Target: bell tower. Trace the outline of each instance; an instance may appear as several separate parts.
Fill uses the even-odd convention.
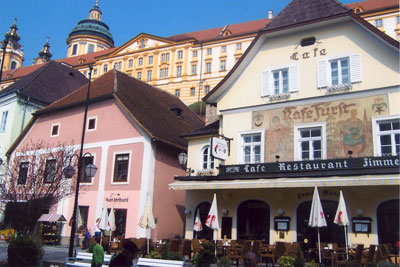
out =
[[[36,58],[36,64],[40,64],[48,62],[51,60],[52,54],[50,50],[49,39],[49,37],[47,37],[46,42],[43,46],[43,49],[40,50],[38,54],[39,54],[39,57]]]
[[[1,65],[0,76],[2,71],[12,70],[21,67],[24,60],[24,55],[22,47],[19,42],[20,38],[18,31],[17,33],[18,28],[16,24],[17,20],[15,17],[14,22],[10,27],[10,31],[5,34],[5,38],[1,45],[1,51],[0,55]]]

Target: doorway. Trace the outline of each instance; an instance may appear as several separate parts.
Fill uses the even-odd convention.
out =
[[[390,243],[394,244],[398,241],[399,237],[399,199],[392,199],[394,200],[389,200],[382,203],[378,206],[377,211],[377,216],[378,234],[379,244],[385,244]]]
[[[249,200],[241,203],[238,208],[237,217],[237,239],[252,240],[261,240],[264,242],[269,243],[270,219],[270,209],[267,203],[259,200]]]

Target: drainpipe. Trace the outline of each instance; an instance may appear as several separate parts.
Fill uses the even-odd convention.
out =
[[[203,47],[201,42],[200,44],[200,51],[201,55],[200,68],[200,76],[199,89],[198,98],[198,102],[200,102],[200,97],[202,90],[202,85],[203,81],[202,80],[202,71],[203,55]],[[202,111],[202,106],[200,103],[200,114],[198,115],[201,115]]]
[[[29,95],[25,100],[24,107],[23,117],[22,120],[20,133],[22,133],[23,129],[24,129],[25,115],[26,115],[27,103],[28,103],[30,99]]]

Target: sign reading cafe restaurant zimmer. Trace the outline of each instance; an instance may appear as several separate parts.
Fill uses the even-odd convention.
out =
[[[388,157],[374,157],[352,158],[341,159],[323,160],[298,161],[251,164],[229,165],[221,166],[221,170],[220,175],[241,174],[262,174],[265,176],[276,176],[277,174],[284,175],[288,177],[292,177],[305,174],[306,173],[320,175],[335,175],[335,173],[363,174],[386,173],[399,173],[400,161],[399,157],[390,156]]]

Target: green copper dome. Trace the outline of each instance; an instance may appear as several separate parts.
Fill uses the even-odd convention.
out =
[[[114,43],[113,38],[112,36],[107,25],[101,21],[93,19],[85,19],[78,22],[77,26],[75,26],[72,30],[69,35],[69,38],[79,35],[90,35],[99,37],[104,39],[108,42],[112,44],[113,47]]]

